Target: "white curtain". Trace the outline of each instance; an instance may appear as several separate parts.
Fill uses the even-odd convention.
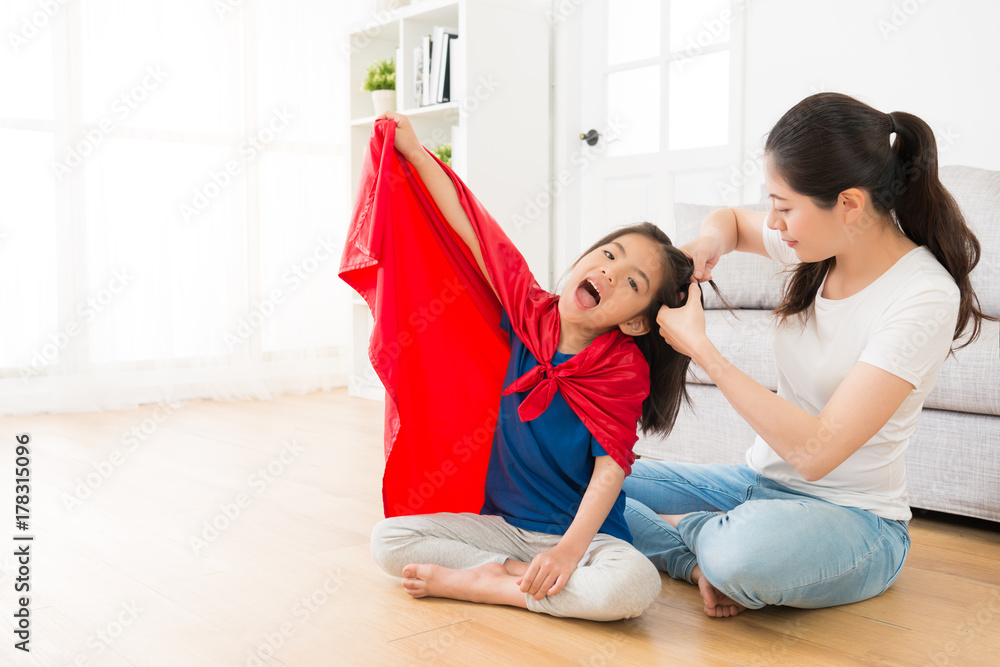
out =
[[[0,235],[0,414],[109,409],[195,398],[269,398],[279,393],[313,391],[345,384],[350,352],[350,291],[336,276],[350,209],[346,88],[348,62],[342,48],[348,20],[343,3],[323,0],[73,0],[67,3],[6,0],[0,10],[4,43],[0,51]]]

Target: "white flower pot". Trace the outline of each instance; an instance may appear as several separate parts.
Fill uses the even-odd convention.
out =
[[[372,96],[375,116],[377,117],[388,111],[396,111],[396,90],[377,90],[372,92]]]

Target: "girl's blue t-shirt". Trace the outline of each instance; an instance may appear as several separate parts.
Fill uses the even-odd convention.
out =
[[[596,457],[607,455],[557,390],[547,410],[533,420],[522,423],[517,410],[527,393],[502,396],[485,485],[485,499],[481,514],[498,515],[514,526],[533,531],[562,535],[567,531],[575,516],[592,476]],[[503,385],[504,389],[540,363],[512,330],[507,314],[503,312],[500,325],[510,337],[511,355]],[[632,538],[624,518],[625,494],[621,492],[599,531],[632,543]],[[556,352],[551,364],[557,365],[570,359],[573,355]]]

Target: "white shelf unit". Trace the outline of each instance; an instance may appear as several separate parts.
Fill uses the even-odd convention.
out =
[[[546,205],[550,184],[550,24],[545,12],[550,3],[531,0],[424,0],[391,12],[377,30],[368,29],[351,36],[350,76],[351,150],[352,195],[356,192],[374,117],[371,95],[360,88],[367,66],[375,60],[393,58],[400,46],[400,60],[397,64],[397,110],[409,116],[422,143],[432,149],[441,143],[452,143],[452,166],[520,249],[539,281],[544,285],[549,281],[551,215]],[[414,107],[412,52],[436,26],[458,27],[458,38],[452,45],[453,65],[450,103]],[[350,395],[382,399],[385,393],[368,360],[367,349],[371,326],[367,305],[358,297],[353,304],[352,372],[349,384]]]

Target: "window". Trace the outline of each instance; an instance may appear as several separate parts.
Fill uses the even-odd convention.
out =
[[[619,119],[627,129],[619,141],[609,144],[608,155],[612,157],[723,146],[730,143],[729,130],[731,31],[735,10],[730,0],[627,0],[609,0],[607,7],[607,118]],[[667,141],[661,146],[661,133]]]
[[[0,402],[8,412],[108,408],[169,398],[267,396],[276,392],[313,390],[343,383],[349,338],[349,289],[336,276],[350,211],[346,183],[347,110],[344,101],[348,62],[337,46],[349,27],[335,3],[302,0],[295,3],[186,0],[164,3],[97,0],[67,4],[12,0],[0,12],[7,43],[0,50],[0,84],[20,94],[0,96],[0,169],[5,195],[0,201],[0,305],[9,315],[0,332]]]

